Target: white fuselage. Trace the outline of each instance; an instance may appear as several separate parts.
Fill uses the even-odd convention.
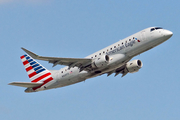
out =
[[[152,27],[145,29],[132,35],[109,46],[86,57],[87,58],[92,58],[94,61],[104,55],[108,55],[110,59],[108,64],[109,65],[100,67],[100,68],[89,71],[80,71],[78,67],[76,67],[68,69],[68,67],[63,68],[59,70],[51,70],[52,76],[54,80],[53,81],[48,83],[45,88],[43,87],[39,89],[35,90],[37,91],[61,87],[69,85],[86,80],[86,79],[98,76],[107,73],[116,69],[119,68],[130,60],[135,56],[152,48],[162,43],[167,40],[172,36],[172,32],[161,28],[162,29],[155,29],[155,27]]]

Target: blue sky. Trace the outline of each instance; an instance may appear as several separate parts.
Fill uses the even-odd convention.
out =
[[[179,44],[180,10],[179,1],[173,1],[153,0],[149,1],[139,0],[115,0],[111,1],[89,0],[85,1],[81,0],[72,1],[68,0],[0,0],[0,57],[1,68],[0,87],[1,94],[0,101],[0,119],[7,120],[36,120],[41,119],[45,120],[54,119],[73,120],[71,119],[84,120],[115,120],[119,119],[126,120],[174,120],[180,119],[180,80],[179,67],[180,69]],[[142,61],[144,65],[140,71],[133,74],[129,74],[122,79],[120,75],[116,77],[103,75],[95,78],[89,79],[84,82],[61,88],[29,94],[24,93],[24,88],[6,85],[14,81],[20,81],[29,82],[29,79],[20,60],[20,55],[26,54],[19,48],[24,47],[36,53],[44,56],[67,57],[71,57],[82,58],[134,33],[151,26],[160,26],[171,31],[175,34],[169,40],[157,47],[134,58]],[[42,61],[38,61],[44,66],[49,69],[61,69],[64,66],[57,66],[52,68],[52,64]]]

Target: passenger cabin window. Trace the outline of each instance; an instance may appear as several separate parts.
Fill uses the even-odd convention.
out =
[[[111,49],[112,51],[112,48]]]
[[[101,55],[101,53],[98,54]]]
[[[105,51],[102,52],[105,53]]]
[[[116,46],[113,47],[116,48]]]

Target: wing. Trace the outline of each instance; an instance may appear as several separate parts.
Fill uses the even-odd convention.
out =
[[[130,58],[126,60],[122,66],[118,68],[111,71],[107,72],[107,76],[109,76],[114,73],[115,73],[115,77],[116,76],[120,74],[122,74],[122,78],[123,77],[129,73],[129,72],[126,66],[127,62],[132,58]]]
[[[37,83],[33,82],[35,83],[31,82],[13,82],[8,84],[11,85],[23,87],[30,88],[37,87],[43,84],[44,83]]]
[[[109,76],[114,73],[115,73],[115,77],[116,76],[120,74],[122,74],[122,78],[123,77],[128,73],[127,67],[126,69],[126,64],[125,64],[119,68],[116,69],[111,71],[107,72],[107,76]]]
[[[74,67],[78,67],[82,69],[86,67],[87,66],[92,63],[92,59],[84,58],[68,58],[52,57],[47,57],[39,56],[32,52],[24,48],[22,48],[25,52],[31,56],[32,58],[40,60],[48,61],[48,62],[53,64],[53,67],[57,65],[57,64],[69,66],[69,68]]]
[[[115,70],[115,74],[116,72],[115,76],[116,76],[121,73],[123,78],[128,72],[127,67],[126,69],[126,64],[121,67]]]

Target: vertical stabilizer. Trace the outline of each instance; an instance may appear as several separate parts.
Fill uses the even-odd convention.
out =
[[[42,85],[35,88],[32,88],[35,90],[39,88],[49,82],[53,80],[53,79],[49,70],[48,70],[36,61],[31,57],[28,55],[26,54],[20,57],[22,61],[26,71],[32,83],[33,82],[39,82],[37,83],[42,82],[40,83],[44,82],[43,83]]]

